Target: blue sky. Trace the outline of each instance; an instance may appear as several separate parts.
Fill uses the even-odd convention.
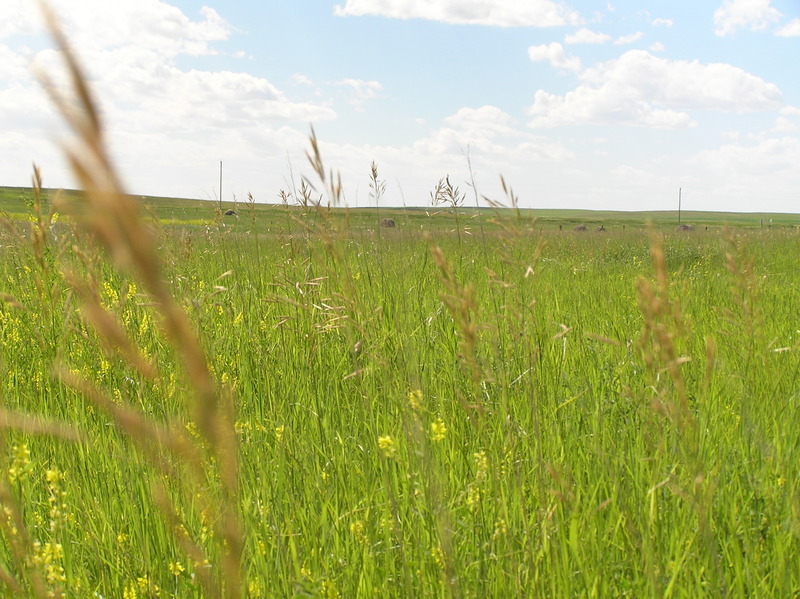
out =
[[[382,205],[428,205],[436,181],[447,176],[469,194],[465,203],[474,205],[467,156],[480,194],[501,202],[500,174],[512,185],[522,206],[635,210],[674,209],[682,187],[685,209],[800,212],[800,83],[796,66],[800,51],[800,5],[794,0],[712,0],[705,2],[605,2],[534,0],[260,0],[50,0],[88,70],[103,109],[113,151],[131,193],[217,199],[219,160],[225,163],[224,200],[253,194],[258,202],[278,202],[278,191],[294,192],[303,174],[316,184],[305,156],[311,125],[317,132],[326,166],[341,173],[349,206],[373,205],[367,182],[373,159],[387,185]],[[56,73],[60,68],[32,0],[2,0],[0,18],[0,185],[26,185],[34,161],[42,167],[47,186],[74,186],[56,147],[66,136],[31,72],[34,68]]]

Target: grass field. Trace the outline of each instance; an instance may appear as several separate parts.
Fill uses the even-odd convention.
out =
[[[12,197],[4,209],[31,217],[12,221],[2,238],[0,345],[5,422],[2,541],[5,593],[17,588],[23,596],[183,597],[546,596],[792,597],[800,593],[800,433],[798,427],[798,304],[800,235],[795,227],[731,227],[709,218],[709,231],[653,233],[630,215],[603,215],[607,233],[573,233],[569,214],[543,216],[547,223],[505,210],[457,220],[451,212],[397,211],[397,229],[375,228],[377,214],[262,206],[221,222],[206,205],[157,203],[167,227],[148,220],[167,288],[199,337],[220,406],[229,405],[237,459],[217,450],[194,405],[198,390],[160,305],[139,274],[117,268],[85,234],[62,217],[52,224]],[[103,315],[119,325],[122,340],[114,341]],[[235,538],[243,543],[233,566],[229,559]],[[207,215],[209,225],[179,223]]]
[[[677,233],[675,214],[453,209],[358,210],[256,205],[237,205],[238,217],[224,217],[212,203],[126,196],[105,150],[99,117],[68,46],[52,21],[50,27],[70,75],[71,95],[44,79],[44,86],[78,139],[64,151],[85,194],[64,193],[59,200],[42,188],[38,170],[31,190],[2,189],[0,203],[6,214],[0,236],[0,587],[3,596],[136,598],[151,597],[800,597],[800,268],[800,235],[797,216],[685,214],[696,230]],[[333,205],[340,196],[311,137],[310,163]],[[376,226],[385,215],[396,219],[396,229]],[[370,188],[379,196],[381,187],[375,168]]]

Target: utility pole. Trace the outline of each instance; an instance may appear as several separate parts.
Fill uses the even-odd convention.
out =
[[[681,220],[681,206],[682,192],[682,188],[679,188],[679,195],[678,216],[678,223],[680,226]]]
[[[219,194],[219,203],[220,211],[222,211],[222,203],[223,181],[223,163],[224,162],[220,161],[220,171]]]

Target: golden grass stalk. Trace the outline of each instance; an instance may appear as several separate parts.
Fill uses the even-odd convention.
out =
[[[158,305],[164,330],[178,349],[185,369],[194,386],[195,393],[194,416],[200,430],[212,446],[216,446],[216,428],[214,422],[218,407],[215,386],[198,340],[184,311],[172,297],[161,275],[161,268],[152,234],[139,214],[139,208],[134,199],[125,192],[107,151],[98,114],[81,70],[55,18],[46,5],[42,4],[48,26],[58,47],[63,54],[69,72],[76,104],[72,102],[59,90],[47,74],[40,75],[44,88],[77,137],[77,144],[63,148],[74,174],[84,191],[85,211],[73,206],[74,213],[81,221],[108,250],[118,267],[129,272],[139,279]]]
[[[214,596],[239,597],[241,593],[239,565],[243,548],[243,535],[238,519],[238,454],[232,420],[232,400],[221,401],[198,338],[184,310],[172,296],[163,278],[153,235],[140,216],[137,202],[126,193],[106,147],[101,120],[84,75],[55,17],[44,2],[40,0],[47,26],[64,59],[70,83],[68,92],[59,89],[45,72],[40,75],[43,87],[75,135],[75,142],[62,148],[77,180],[84,191],[82,199],[67,206],[73,215],[106,249],[118,268],[136,278],[153,300],[161,320],[161,327],[177,352],[193,391],[190,413],[202,438],[198,445],[206,447],[210,456],[203,461],[201,448],[193,447],[172,429],[154,424],[133,408],[115,405],[101,392],[65,368],[58,369],[63,381],[86,395],[96,404],[112,414],[117,424],[159,469],[167,468],[168,454],[178,458],[192,473],[194,495],[201,494],[202,513],[216,507],[222,525],[215,531],[224,555],[222,568],[214,574],[219,590]],[[74,286],[84,300],[84,313],[102,337],[144,375],[155,376],[155,368],[144,359],[116,321],[100,304],[90,283],[82,284],[73,279]],[[219,505],[211,505],[212,493],[203,486],[211,474],[222,486]],[[168,521],[172,512],[162,510]]]
[[[15,413],[0,407],[0,429],[12,429],[29,435],[46,436],[58,438],[69,441],[77,442],[81,442],[85,441],[85,436],[72,425],[61,423],[39,416]]]
[[[0,527],[9,546],[14,569],[27,575],[27,581],[35,597],[47,597],[46,587],[39,571],[34,568],[30,567],[30,557],[33,552],[33,544],[28,533],[22,514],[8,484],[5,480],[0,479]],[[23,585],[4,567],[0,567],[0,577],[10,591],[16,594],[24,594]]]
[[[440,295],[441,299],[453,318],[459,337],[459,359],[465,369],[471,376],[473,391],[472,401],[462,401],[464,407],[469,410],[478,410],[481,414],[485,409],[480,398],[481,384],[484,378],[483,373],[477,358],[477,311],[478,307],[475,298],[475,288],[473,284],[461,284],[456,275],[452,266],[447,260],[443,251],[429,240],[429,246],[432,257],[439,270],[439,274],[444,290]]]
[[[667,418],[678,430],[683,431],[693,420],[688,403],[688,395],[681,366],[691,358],[679,355],[678,339],[684,332],[684,323],[679,303],[671,298],[662,238],[654,234],[651,237],[651,255],[655,279],[655,284],[641,276],[637,282],[638,299],[640,309],[644,318],[644,325],[639,344],[645,363],[653,376],[655,384],[651,387],[657,391],[652,403],[653,409]],[[671,384],[666,384],[659,375],[666,373]]]

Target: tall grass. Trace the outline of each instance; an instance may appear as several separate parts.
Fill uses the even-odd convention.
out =
[[[63,39],[57,38],[69,61],[79,109],[49,88],[78,135],[68,154],[86,192],[78,204],[41,197],[37,171],[29,229],[9,223],[2,235],[0,330],[2,482],[0,486],[0,585],[8,596],[198,597],[537,596],[791,597],[800,593],[798,378],[798,235],[789,230],[661,235],[631,229],[603,234],[544,233],[517,211],[496,211],[494,228],[470,232],[454,212],[453,228],[418,231],[353,227],[323,206],[287,209],[258,234],[218,227],[160,228],[146,223],[117,181],[90,95]],[[342,188],[311,139],[312,188],[336,204]]]

